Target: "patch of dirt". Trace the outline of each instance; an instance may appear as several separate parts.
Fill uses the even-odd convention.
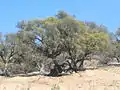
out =
[[[39,76],[23,77],[16,77],[10,78],[0,77],[0,90],[50,90],[55,87],[57,88],[52,90],[120,90],[120,75],[119,70],[120,72],[120,67],[107,67],[109,68],[104,68],[93,70],[88,70],[77,73],[75,73],[71,75],[59,77],[53,77]],[[57,89],[58,88],[60,89]]]

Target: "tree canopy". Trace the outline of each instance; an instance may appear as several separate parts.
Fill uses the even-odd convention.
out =
[[[21,71],[27,74],[28,72],[37,71],[43,71],[44,75],[46,70],[48,73],[49,71],[49,75],[53,76],[57,76],[63,72],[67,73],[68,72],[72,73],[73,71],[77,72],[83,69],[84,62],[85,60],[89,60],[90,55],[97,55],[101,53],[105,55],[106,55],[105,58],[109,57],[109,58],[113,58],[114,57],[118,59],[119,59],[119,46],[118,38],[115,38],[115,40],[113,43],[113,37],[108,31],[106,26],[102,25],[97,25],[96,23],[92,22],[86,22],[78,20],[74,16],[70,15],[64,11],[58,11],[57,15],[43,19],[25,20],[18,22],[17,27],[19,30],[17,33],[13,34],[9,34],[4,37],[5,38],[4,40],[0,34],[0,56],[1,64],[4,66],[3,69],[7,75],[8,71],[14,73],[18,72],[21,73]],[[113,36],[118,37],[119,37],[119,28],[116,35]],[[19,71],[15,71],[15,67],[20,69]],[[13,69],[13,65],[17,65],[14,67]]]

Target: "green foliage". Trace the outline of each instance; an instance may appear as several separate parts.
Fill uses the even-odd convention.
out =
[[[91,52],[98,51],[102,51],[106,49],[108,49],[109,38],[108,34],[104,33],[105,32],[101,32],[97,33],[99,32],[91,33],[87,32],[85,33],[84,33],[82,38],[80,42],[81,45],[83,50],[87,50],[86,49]]]

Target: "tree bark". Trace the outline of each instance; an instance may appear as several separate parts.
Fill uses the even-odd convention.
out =
[[[8,67],[7,69],[8,63],[5,63],[4,72],[5,77],[6,76],[10,76],[8,72]]]

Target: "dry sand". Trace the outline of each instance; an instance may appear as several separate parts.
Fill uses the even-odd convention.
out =
[[[75,73],[71,75],[59,77],[50,77],[40,76],[24,77],[16,77],[10,78],[0,77],[0,90],[120,90],[120,67],[107,67],[109,68],[104,68],[93,70],[87,70],[83,72]],[[52,89],[53,88],[55,89]]]

